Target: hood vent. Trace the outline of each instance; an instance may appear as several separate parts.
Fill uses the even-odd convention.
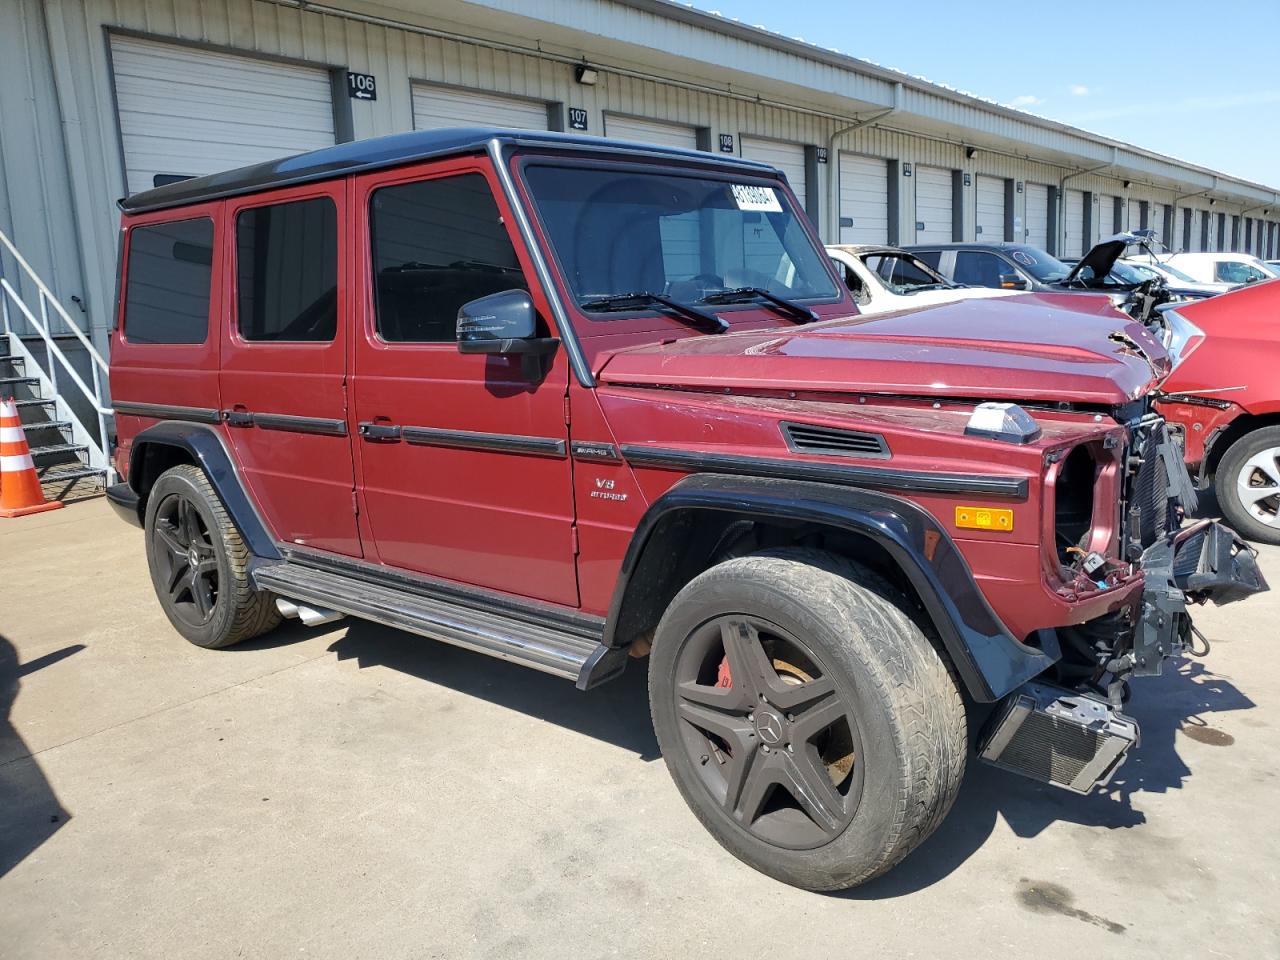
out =
[[[832,456],[845,456],[869,458],[889,458],[891,454],[884,438],[877,434],[830,427],[795,423],[782,423],[781,428],[789,448],[794,452],[799,453]]]

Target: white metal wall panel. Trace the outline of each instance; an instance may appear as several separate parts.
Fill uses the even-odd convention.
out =
[[[1165,222],[1164,222],[1166,206],[1160,203],[1149,203],[1148,224],[1149,228],[1155,231],[1157,239],[1172,249],[1171,238],[1165,236]]]
[[[697,132],[695,127],[659,121],[612,114],[606,114],[605,119],[605,137],[635,141],[670,147],[697,149]]]
[[[888,164],[886,160],[841,152],[839,162],[839,182],[840,216],[853,220],[853,226],[840,226],[840,239],[841,243],[889,243],[888,186]]]
[[[1004,240],[1005,218],[1005,181],[1000,178],[977,175],[975,181],[975,199],[977,239],[984,242],[1000,242]]]
[[[1098,207],[1096,221],[1098,225],[1096,239],[1101,240],[1111,236],[1116,233],[1119,228],[1115,221],[1115,196],[1101,193],[1098,197]]]
[[[1048,245],[1048,204],[1049,190],[1048,185],[1025,183],[1025,243],[1045,250]]]
[[[916,243],[952,242],[953,238],[953,194],[952,171],[935,167],[917,166],[915,170],[915,196]]]
[[[770,164],[783,172],[803,208],[806,200],[806,169],[804,149],[802,145],[752,137],[742,136],[740,140],[742,157]]]
[[[111,36],[111,53],[128,188],[131,193],[153,188],[155,175],[197,176],[333,145],[334,141],[332,90],[328,70],[122,36]]]
[[[1064,194],[1064,220],[1065,230],[1064,255],[1072,257],[1083,255],[1091,245],[1084,236],[1084,196],[1082,190],[1067,189]]]
[[[414,128],[419,130],[471,126],[543,130],[547,129],[548,116],[546,103],[509,97],[486,92],[426,84],[413,84],[412,103]]]

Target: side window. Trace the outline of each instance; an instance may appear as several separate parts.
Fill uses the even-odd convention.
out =
[[[370,203],[370,228],[377,334],[390,342],[453,342],[456,338],[456,320],[459,308],[465,303],[490,294],[528,286],[486,179],[476,172],[461,175],[384,187],[374,191]]]
[[[909,259],[891,254],[873,254],[863,258],[863,261],[871,271],[879,275],[889,286],[906,289],[916,286],[926,286],[935,284],[937,280],[922,270]]]
[[[1009,271],[1001,259],[992,254],[974,251],[957,251],[954,272],[955,282],[976,286],[995,288],[1001,288],[1001,274]]]
[[[322,197],[242,210],[236,219],[238,330],[246,341],[305,342],[326,342],[335,339],[337,324],[337,210],[331,198]]]
[[[942,252],[938,250],[917,250],[912,252],[921,260],[934,270],[940,270],[940,264]]]
[[[1220,282],[1237,284],[1255,281],[1266,277],[1261,271],[1247,263],[1232,261],[1216,261],[1215,266],[1215,279]]]
[[[124,335],[127,342],[142,344],[196,344],[206,342],[208,331],[213,251],[213,223],[208,217],[134,227],[129,232],[129,248],[125,279]]]

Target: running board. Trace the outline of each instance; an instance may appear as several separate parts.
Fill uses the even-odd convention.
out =
[[[257,586],[296,603],[336,611],[472,650],[575,681],[577,688],[586,690],[621,673],[626,664],[627,650],[606,648],[599,639],[529,622],[349,576],[296,563],[286,562],[258,567],[252,575]]]

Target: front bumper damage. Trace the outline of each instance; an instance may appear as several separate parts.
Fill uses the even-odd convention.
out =
[[[1140,599],[1125,621],[1128,626],[1107,655],[1101,671],[1111,682],[1091,689],[1073,689],[1040,680],[1029,682],[1008,696],[993,715],[979,743],[979,757],[1001,768],[1082,794],[1108,782],[1139,738],[1138,724],[1120,711],[1128,678],[1159,675],[1166,660],[1189,651],[1195,633],[1188,607],[1211,600],[1220,606],[1269,589],[1256,563],[1255,552],[1231,529],[1216,521],[1202,520],[1169,534],[1145,550],[1140,560],[1144,581]]]

